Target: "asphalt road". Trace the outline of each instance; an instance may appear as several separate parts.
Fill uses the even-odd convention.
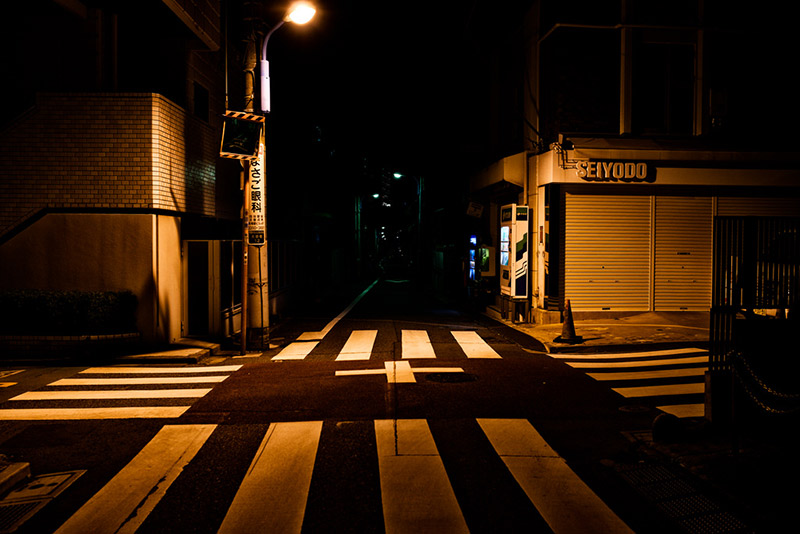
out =
[[[30,462],[33,475],[75,471],[75,481],[52,496],[17,531],[21,532],[81,532],[130,531],[147,532],[529,532],[681,532],[679,526],[621,474],[646,462],[629,438],[629,433],[648,430],[658,412],[649,406],[635,406],[586,374],[546,355],[535,341],[491,320],[450,306],[402,281],[383,281],[366,291],[310,307],[306,316],[286,321],[278,332],[283,346],[252,357],[229,359],[204,366],[143,366],[133,369],[79,367],[26,370],[0,407],[0,453],[15,461]],[[99,408],[137,409],[124,415],[108,415]],[[12,417],[29,408],[40,420]],[[168,417],[147,409],[178,410]],[[62,391],[74,391],[75,398],[63,398]],[[54,391],[59,398],[39,397]],[[28,391],[33,397],[14,398]]]

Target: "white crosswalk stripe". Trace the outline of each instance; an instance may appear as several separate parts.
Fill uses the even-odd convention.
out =
[[[562,360],[568,365],[577,369],[590,369],[597,372],[590,372],[586,374],[596,380],[617,385],[613,390],[626,398],[642,398],[687,395],[700,395],[704,393],[704,376],[707,369],[708,357],[707,351],[695,348],[683,348],[657,351],[599,354],[550,354],[554,358]],[[705,404],[696,402],[656,405],[659,410],[681,417],[703,417]],[[637,385],[623,385],[635,381]],[[652,369],[657,367],[668,367],[665,369]],[[647,381],[656,382],[648,385]]]
[[[335,360],[340,361],[370,360],[371,354],[378,331],[376,330],[354,330],[351,334],[339,355]]]
[[[60,534],[98,532],[133,533],[140,526],[184,468],[192,459],[212,433],[216,425],[170,425],[164,427],[132,461],[56,531]]]
[[[454,533],[469,532],[468,521],[454,487],[427,420],[423,419],[373,420],[374,442],[377,464],[367,461],[363,469],[378,469],[382,525],[375,525],[389,533],[421,532]],[[220,525],[205,525],[219,532],[301,532],[304,520],[313,505],[325,507],[324,503],[309,501],[309,493],[316,467],[318,450],[326,440],[322,421],[272,422],[267,428],[246,472],[231,496],[225,513],[219,515]],[[630,529],[567,464],[526,419],[478,419],[473,421],[491,444],[491,452],[483,451],[474,454],[495,454],[509,469],[504,475],[518,485],[555,534],[583,532],[587,524],[599,532],[628,533]],[[215,448],[221,446],[222,440],[210,440],[218,425],[165,425],[142,450],[69,518],[57,532],[133,532],[148,521],[148,517],[170,491],[179,474],[188,469],[206,446],[211,448],[202,455],[205,461],[220,457]],[[181,531],[181,524],[170,523],[170,530]],[[352,442],[326,445],[349,448]],[[486,462],[486,457],[470,458],[475,462]],[[169,517],[172,522],[182,515],[170,513]]]
[[[370,360],[373,356],[374,347],[379,333],[378,330],[353,330],[344,345],[335,357],[335,361],[351,361]],[[430,359],[437,358],[436,345],[431,340],[429,334],[426,330],[402,329],[401,334],[401,359]],[[449,333],[468,359],[498,359],[503,357],[484,340],[478,332],[454,330]],[[291,360],[305,360],[322,342],[319,336],[306,336],[311,332],[302,335],[295,341],[283,348],[279,353],[271,358],[276,361]]]
[[[196,400],[208,394],[214,385],[221,383],[242,365],[221,366],[191,367],[92,367],[79,372],[80,377],[59,379],[36,391],[26,392],[11,398],[0,410],[0,420],[71,420],[94,419],[163,418],[179,418]],[[93,406],[77,405],[65,407],[51,404],[60,401],[71,403],[92,402]],[[152,404],[159,401],[171,401],[169,405],[161,406]],[[119,401],[131,401],[132,406],[119,406]],[[105,401],[111,401],[116,403],[108,406],[96,406]],[[143,405],[136,403],[140,401],[151,401]]]

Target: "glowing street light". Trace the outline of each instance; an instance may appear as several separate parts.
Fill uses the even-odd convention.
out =
[[[296,2],[290,8],[285,17],[268,32],[264,38],[262,45],[262,51],[260,63],[260,69],[261,89],[260,93],[261,109],[264,114],[269,113],[271,109],[271,99],[269,73],[269,63],[267,59],[267,47],[268,41],[272,34],[287,21],[301,25],[310,21],[316,13],[316,9],[308,2]]]

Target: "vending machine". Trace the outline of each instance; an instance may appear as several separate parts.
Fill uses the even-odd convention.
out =
[[[500,246],[500,285],[501,293],[511,298],[526,298],[528,294],[528,244],[529,222],[529,208],[525,206],[519,206],[515,204],[509,204],[501,207]]]

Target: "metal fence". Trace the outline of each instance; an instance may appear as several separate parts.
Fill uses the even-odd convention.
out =
[[[729,369],[731,364],[729,356],[735,348],[735,325],[737,321],[747,319],[770,318],[778,320],[792,314],[798,301],[797,293],[800,289],[800,218],[764,217],[714,217],[712,301],[710,320],[710,370]]]

